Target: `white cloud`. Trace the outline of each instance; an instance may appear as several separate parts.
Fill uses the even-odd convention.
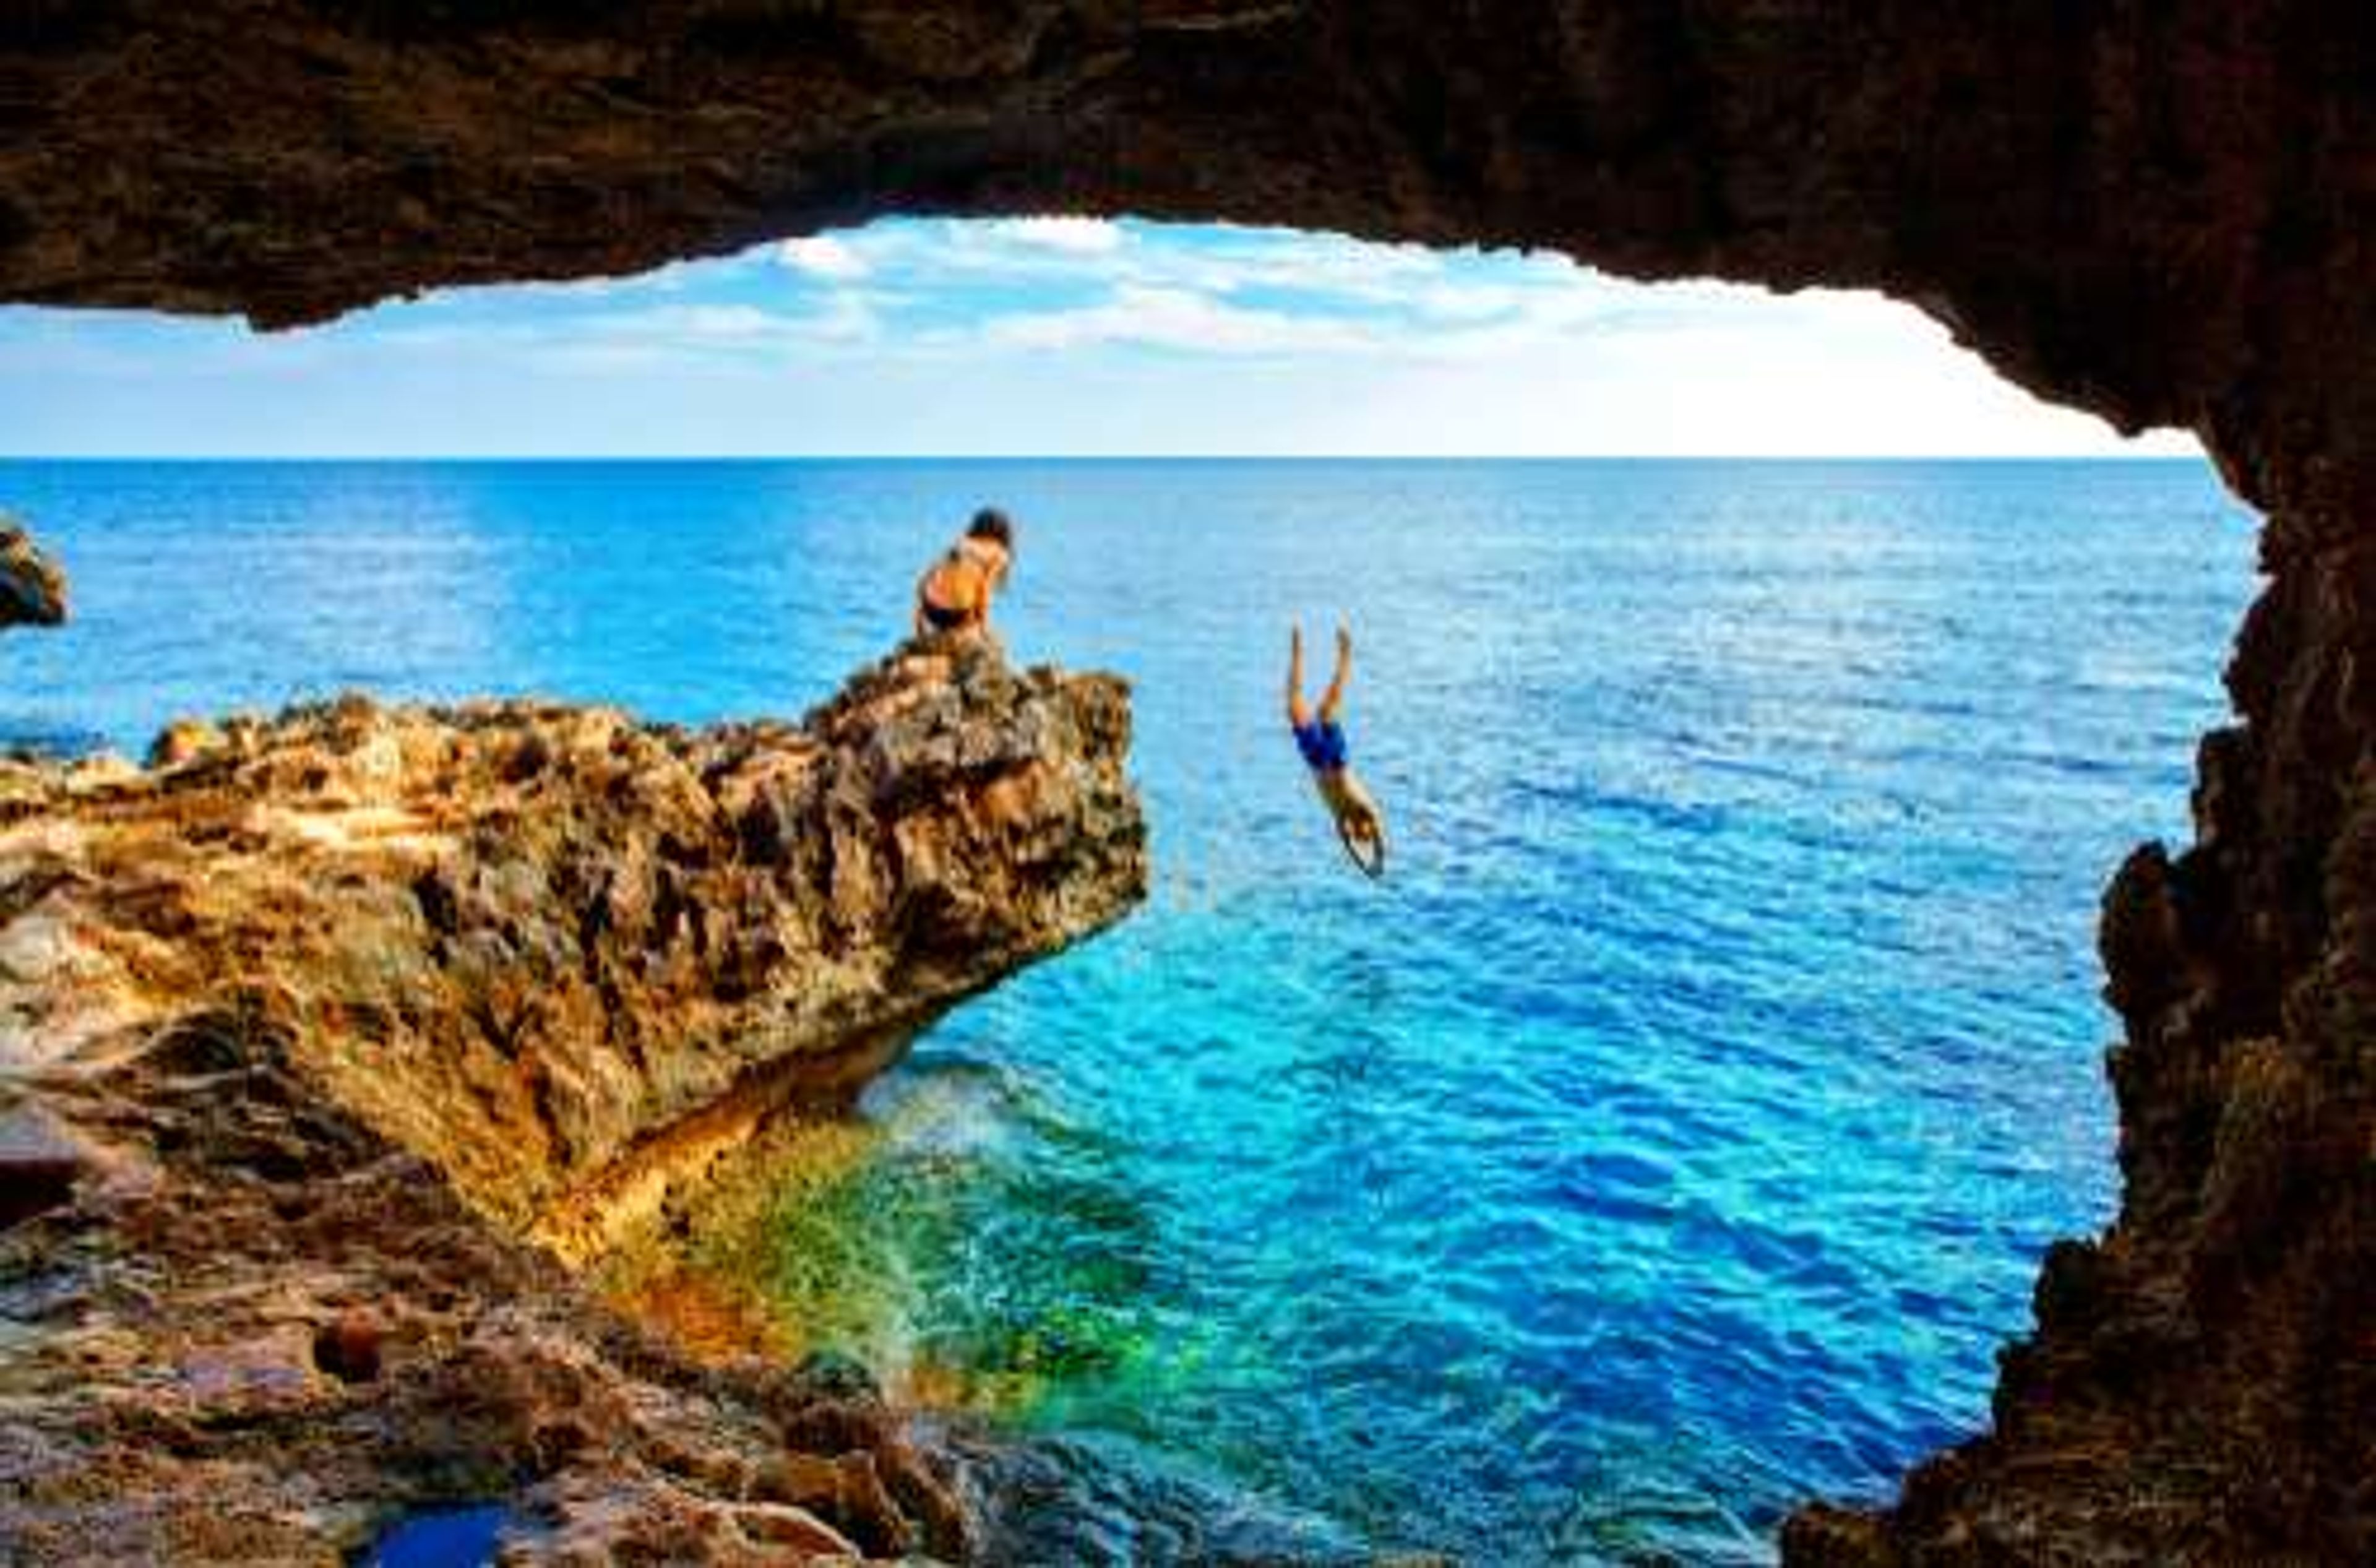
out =
[[[1037,216],[1013,220],[993,220],[982,226],[982,232],[999,241],[1075,255],[1106,255],[1123,247],[1126,237],[1121,226],[1108,220],[1074,216]]]
[[[428,322],[380,329],[370,340],[381,348],[420,355],[508,358],[527,366],[560,366],[590,371],[664,372],[692,378],[730,364],[756,367],[809,361],[838,351],[870,348],[883,334],[883,325],[867,292],[839,289],[805,311],[779,311],[745,303],[680,302],[631,305],[554,320],[483,323]]]
[[[894,282],[909,301],[956,296],[990,285],[1103,292],[1123,288],[1184,291],[1213,297],[1263,294],[1263,308],[1292,314],[1404,315],[1466,324],[1506,315],[1546,290],[1566,289],[1592,277],[1556,258],[1492,257],[1488,277],[1423,246],[1372,244],[1333,234],[1218,226],[1186,238],[1172,231],[1093,218],[1059,216],[984,221],[936,220],[885,222],[829,237],[831,249],[819,254],[799,240],[781,249],[801,246],[801,270]]]
[[[590,336],[659,348],[673,345],[760,351],[788,351],[866,343],[880,332],[880,323],[867,296],[858,291],[841,291],[826,299],[816,310],[798,313],[778,312],[747,304],[671,304],[595,317],[565,329],[571,337]]]
[[[1371,345],[1370,336],[1353,323],[1323,317],[1243,308],[1187,290],[1125,285],[1099,303],[1068,309],[1014,313],[992,318],[980,329],[980,339],[992,346],[1034,350],[1074,350],[1100,345],[1123,345],[1228,355],[1312,354],[1356,350]]]
[[[1230,230],[1222,243],[1208,248],[1177,248],[1161,258],[1180,280],[1218,292],[1264,290],[1333,297],[1347,303],[1407,303],[1412,291],[1443,272],[1439,256],[1420,246],[1361,242],[1341,235],[1259,230]]]
[[[2181,436],[2123,448],[2088,417],[2039,404],[1994,376],[1913,308],[1871,295],[1813,291],[1784,295],[1711,280],[1637,285],[1548,255],[1432,251],[1325,234],[1218,227],[1182,232],[1132,220],[1056,217],[992,222],[904,221],[813,236],[629,279],[446,294],[315,331],[259,339],[232,327],[19,309],[0,313],[0,445],[195,449],[246,414],[238,447],[271,451],[283,423],[317,431],[316,444],[365,450],[383,438],[379,411],[395,396],[416,448],[601,445],[880,450],[1798,453],[2192,451]],[[996,405],[945,418],[940,398],[991,365],[1002,379]],[[111,412],[137,396],[148,416]]]
[[[786,267],[809,276],[838,282],[853,281],[870,275],[873,265],[851,244],[832,234],[819,234],[784,241],[778,248],[778,256]]]
[[[780,319],[754,306],[731,304],[698,304],[677,307],[661,307],[623,318],[638,329],[661,337],[672,336],[716,341],[735,341],[765,337],[781,325]]]

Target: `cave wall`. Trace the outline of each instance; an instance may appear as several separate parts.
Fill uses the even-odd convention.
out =
[[[2376,10],[2343,0],[2011,0],[1985,6],[1800,0],[668,0],[611,8],[556,0],[10,0],[0,7],[0,299],[244,314],[283,327],[439,284],[623,272],[885,212],[1086,211],[1290,224],[1384,238],[1550,247],[1619,273],[1878,288],[1919,303],[2021,386],[2135,427],[2189,426],[2265,522],[2266,586],[2228,673],[2239,721],[2204,742],[2193,846],[2132,857],[2107,896],[2104,956],[2127,1038],[2110,1060],[2122,1113],[2123,1207],[2107,1238],[2059,1247],[2039,1282],[2039,1333],[2007,1353],[1995,1435],[1923,1467],[1886,1522],[1813,1511],[1786,1538],[1802,1558],[2043,1551],[2053,1542],[2150,1557],[2180,1543],[2366,1557],[2376,1525],[2376,1338],[2367,1282],[2376,1267]]]

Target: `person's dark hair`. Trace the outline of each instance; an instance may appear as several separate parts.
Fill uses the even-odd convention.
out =
[[[968,537],[989,540],[997,544],[1011,555],[1015,551],[1015,531],[1013,522],[1003,510],[995,507],[983,507],[975,514],[967,530]]]

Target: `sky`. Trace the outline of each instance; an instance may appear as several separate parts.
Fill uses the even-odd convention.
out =
[[[897,220],[617,279],[445,291],[303,331],[259,336],[240,324],[124,313],[0,306],[0,456],[839,456],[1044,455],[1648,456],[2194,455],[2200,448],[2175,432],[2126,443],[2096,418],[2043,403],[2002,380],[1917,310],[1877,295],[1810,291],[1789,295],[1704,281],[1646,285],[1613,279],[1550,255],[1379,245],[1327,234],[1056,217],[988,221]]]

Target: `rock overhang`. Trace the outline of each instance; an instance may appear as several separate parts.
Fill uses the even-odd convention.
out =
[[[755,722],[693,731],[642,725],[618,711],[497,701],[448,709],[391,708],[357,695],[259,720],[174,725],[152,750],[152,770],[16,765],[0,837],[0,876],[16,890],[0,944],[25,956],[1,979],[19,1068],[40,1075],[167,1033],[234,1039],[269,1024],[302,1074],[386,1136],[432,1159],[478,1207],[520,1231],[588,1210],[624,1161],[648,1178],[673,1123],[739,1100],[750,1114],[846,1097],[949,1005],[1126,915],[1146,888],[1144,823],[1127,775],[1128,694],[1113,678],[1009,670],[993,649],[915,644],[869,671],[803,726]]]
[[[1130,213],[1334,229],[1365,237],[1549,247],[1627,275],[1880,289],[1920,304],[2018,383],[2115,422],[2195,428],[2258,505],[2368,498],[2376,415],[2360,378],[2330,372],[2332,344],[2369,338],[2364,217],[2376,196],[2370,26],[2309,0],[2137,8],[2014,6],[1954,16],[1906,3],[1841,10],[1809,0],[1688,12],[1648,0],[1498,0],[1452,10],[1420,0],[1232,0],[1144,5],[678,0],[609,10],[509,0],[405,6],[354,0],[114,0],[19,7],[0,22],[0,298],[244,314],[267,326],[304,322],[440,285],[624,273],[881,214]]]

